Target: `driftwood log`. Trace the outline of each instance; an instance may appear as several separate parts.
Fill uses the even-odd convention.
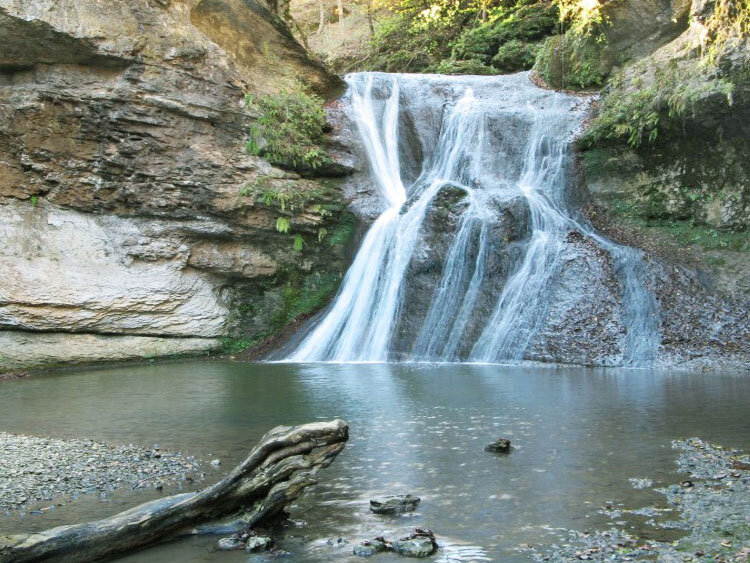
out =
[[[215,521],[243,511],[243,520],[248,527],[259,525],[277,515],[307,487],[316,483],[315,476],[318,470],[329,465],[343,448],[348,438],[348,426],[343,420],[327,421],[293,427],[277,427],[267,433],[244,461],[216,484],[200,491],[175,495],[146,503],[102,520],[50,529],[39,533],[5,536],[0,536],[0,563],[40,561],[96,561],[135,550],[176,536],[204,523]]]

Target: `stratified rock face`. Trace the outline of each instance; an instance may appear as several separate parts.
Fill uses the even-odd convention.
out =
[[[43,357],[49,363],[157,355],[215,347],[219,337],[235,335],[238,325],[248,332],[267,332],[272,311],[244,320],[235,310],[239,298],[249,312],[253,301],[278,303],[270,294],[288,284],[288,273],[318,271],[334,277],[344,268],[343,247],[314,242],[321,227],[332,231],[340,216],[320,213],[320,204],[330,203],[334,190],[321,191],[320,183],[275,168],[244,151],[245,134],[252,117],[244,111],[244,93],[273,93],[300,80],[319,92],[330,92],[339,82],[305,54],[282,23],[263,3],[253,0],[0,0],[0,261],[0,330],[4,340],[0,369],[23,367],[23,358]],[[304,253],[293,252],[293,235],[275,231],[281,209],[260,203],[248,186],[260,186],[312,194],[291,220],[292,231],[309,237]],[[117,336],[122,353],[105,353],[101,341]],[[54,347],[42,332],[57,335]],[[70,346],[59,345],[71,333]],[[83,335],[96,344],[83,346]]]
[[[608,24],[603,27],[608,49],[613,63],[620,63],[627,60],[648,55],[661,46],[675,38],[687,28],[690,12],[691,0],[619,0],[611,2],[601,2],[602,17]]]

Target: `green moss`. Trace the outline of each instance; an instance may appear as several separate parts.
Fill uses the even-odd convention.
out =
[[[324,133],[326,126],[326,119],[322,99],[316,95],[307,93],[300,88],[255,98],[248,95],[246,101],[247,108],[257,114],[257,119],[250,129],[247,149],[250,153],[262,156],[275,165],[296,170],[316,169],[333,162],[324,147],[325,142]]]
[[[341,281],[341,275],[329,273],[314,272],[303,276],[293,276],[282,289],[283,305],[272,317],[271,324],[274,331],[279,330],[300,316],[315,312],[328,303],[338,289]]]
[[[594,87],[598,88],[603,84],[607,74],[603,61],[604,45],[599,38],[592,35],[568,32],[564,35],[558,35],[547,39],[539,50],[534,69],[552,88],[573,89],[584,89]]]
[[[737,233],[725,232],[705,226],[695,224],[688,220],[665,218],[666,214],[660,207],[660,201],[656,201],[643,204],[637,204],[630,201],[616,200],[610,207],[613,213],[638,228],[645,229],[652,229],[667,236],[679,244],[699,246],[705,250],[719,250],[746,251],[750,250],[750,237],[744,232]]]
[[[356,220],[353,214],[349,213],[344,213],[333,231],[327,235],[326,241],[327,240],[330,246],[346,246],[351,240],[356,228]]]

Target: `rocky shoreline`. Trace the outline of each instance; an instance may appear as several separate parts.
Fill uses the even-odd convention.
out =
[[[672,542],[650,540],[636,537],[619,527],[596,531],[570,531],[561,545],[554,545],[547,549],[532,549],[531,555],[535,561],[561,563],[581,560],[618,563],[628,561],[655,560],[667,562],[706,561],[746,563],[750,558],[750,455],[703,441],[699,437],[673,441],[673,448],[680,451],[677,461],[680,470],[691,477],[687,480],[654,490],[666,496],[670,511],[679,512],[679,517],[664,522],[652,521],[651,525],[667,530],[680,530],[686,535]],[[623,509],[608,509],[614,519],[627,513],[653,516],[664,509],[648,507],[633,510]],[[644,488],[649,480],[633,480],[635,488]]]
[[[160,488],[168,484],[189,483],[203,476],[200,472],[202,461],[192,456],[161,449],[158,444],[150,448],[133,445],[112,445],[90,440],[25,436],[0,432],[0,514],[32,509],[42,505],[41,511],[64,504],[84,494],[106,494],[117,489]]]

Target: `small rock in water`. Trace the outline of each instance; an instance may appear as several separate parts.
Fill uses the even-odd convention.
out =
[[[380,537],[371,540],[367,540],[358,545],[354,546],[353,551],[354,555],[362,557],[371,557],[377,553],[388,550],[389,546],[384,538]]]
[[[500,438],[494,442],[485,446],[484,451],[488,452],[497,453],[508,453],[511,448],[511,443],[509,439],[504,438]]]
[[[415,510],[421,500],[421,498],[408,494],[404,495],[387,496],[370,500],[370,509],[373,513],[380,514],[389,514],[396,515]]]
[[[218,549],[223,551],[236,550],[240,550],[245,547],[239,538],[235,537],[227,537],[219,539],[217,545]]]
[[[429,557],[437,550],[438,546],[433,533],[429,530],[417,528],[412,534],[393,543],[393,550],[398,553],[405,556],[419,558]]]
[[[251,552],[263,551],[270,549],[273,544],[273,540],[269,537],[263,536],[252,536],[247,539],[245,550]]]
[[[212,460],[211,459],[210,465],[213,467],[219,467],[221,463],[221,460],[217,458]]]

